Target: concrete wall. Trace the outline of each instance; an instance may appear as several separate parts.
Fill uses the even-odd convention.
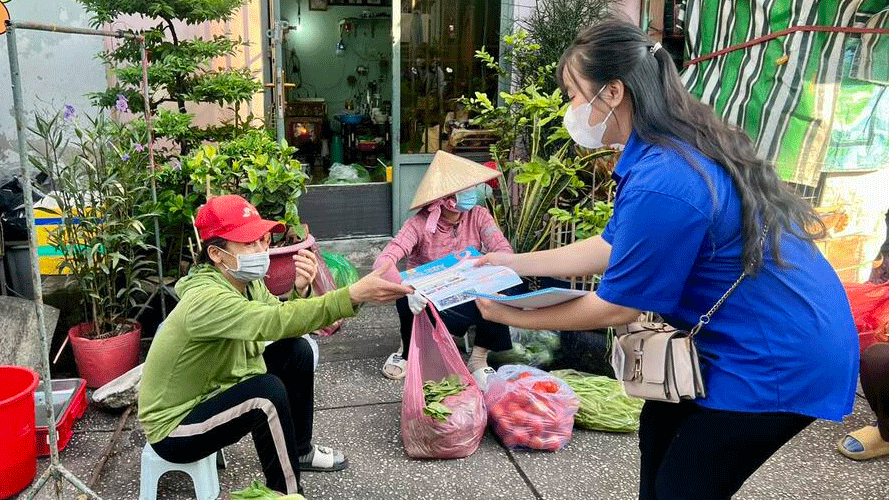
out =
[[[208,22],[195,25],[189,25],[179,22],[174,23],[178,38],[183,39],[199,38],[208,39],[218,35],[227,35],[247,42],[246,46],[239,47],[233,55],[215,59],[210,64],[215,68],[249,68],[254,78],[261,81],[263,77],[263,53],[262,0],[246,0],[244,4],[234,12],[233,18],[225,22]],[[211,103],[199,104],[189,103],[186,110],[195,116],[195,123],[202,126],[230,120],[235,116],[233,110]],[[137,16],[125,16],[117,20],[108,27],[112,29],[129,29],[138,30],[156,26],[158,21]],[[255,117],[262,118],[264,114],[263,93],[257,93],[249,105],[241,109],[241,116],[245,117],[252,113]],[[106,43],[106,49],[111,49],[116,46],[116,41],[110,38]],[[169,104],[171,108],[175,108],[174,104]]]
[[[104,49],[104,40],[100,37],[22,30],[16,32],[26,122],[32,125],[35,112],[55,112],[68,103],[81,112],[96,113],[85,96],[88,92],[99,91],[105,88],[107,78],[104,66],[94,56]],[[0,185],[10,180],[19,168],[15,122],[8,57],[7,36],[0,36],[0,100],[3,104],[0,110]],[[13,20],[35,22],[76,27],[89,27],[89,17],[75,0],[59,0],[48,2],[29,0],[13,0],[6,5]]]

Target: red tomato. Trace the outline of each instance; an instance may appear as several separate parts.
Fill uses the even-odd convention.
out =
[[[529,372],[520,372],[516,378],[517,379],[522,379],[526,378],[534,376],[533,375],[533,374]]]
[[[528,446],[531,439],[531,436],[527,429],[522,427],[519,427],[512,430],[512,435],[518,445],[523,446]]]

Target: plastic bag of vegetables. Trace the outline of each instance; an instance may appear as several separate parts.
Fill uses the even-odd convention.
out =
[[[565,381],[574,391],[580,401],[580,407],[574,418],[575,424],[579,427],[593,430],[617,432],[633,432],[639,429],[639,416],[644,403],[643,399],[626,396],[619,381],[608,377],[594,375],[570,369],[553,371],[551,374]]]
[[[509,350],[489,353],[488,361],[495,366],[514,364],[545,368],[552,364],[560,345],[560,336],[557,332],[545,330],[528,330],[509,326],[513,348]]]
[[[553,451],[563,448],[571,437],[575,414],[579,405],[578,398],[567,383],[543,371],[526,365],[504,365],[498,369],[496,374],[489,379],[488,389],[485,393],[485,400],[494,431],[508,448],[523,447],[533,449]]]
[[[411,355],[408,360],[401,417],[401,426],[404,445],[408,456],[415,458],[461,458],[472,454],[477,448],[483,436],[487,422],[487,415],[482,394],[465,365],[446,327],[431,303],[425,312],[414,316],[410,348]]]

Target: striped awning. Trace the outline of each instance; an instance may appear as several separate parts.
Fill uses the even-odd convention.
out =
[[[822,171],[874,170],[889,165],[889,93],[886,88],[889,69],[889,36],[830,32],[796,31],[777,38],[692,65],[681,74],[686,87],[728,121],[745,129],[755,141],[760,154],[774,163],[783,179],[814,187]],[[884,0],[686,0],[679,14],[686,34],[686,55],[689,60],[786,29],[802,26],[863,27],[889,27],[889,8]]]

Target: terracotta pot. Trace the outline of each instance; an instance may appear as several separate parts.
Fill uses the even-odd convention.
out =
[[[74,354],[76,364],[81,378],[85,379],[88,388],[97,388],[125,373],[136,366],[139,360],[140,352],[141,324],[132,321],[133,328],[121,334],[111,338],[95,340],[84,338],[84,334],[92,327],[92,323],[82,323],[69,329],[68,335]]]
[[[270,259],[270,266],[265,281],[266,285],[273,295],[281,296],[289,294],[293,289],[296,274],[292,257],[298,250],[311,248],[315,244],[315,240],[313,236],[309,234],[304,240],[296,244],[282,247],[271,248],[269,251]]]

